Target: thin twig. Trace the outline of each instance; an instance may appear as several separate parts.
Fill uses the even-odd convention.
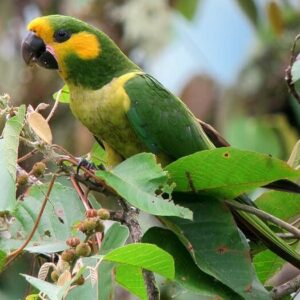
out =
[[[87,198],[85,197],[84,193],[78,183],[74,177],[74,175],[72,175],[70,176],[71,182],[72,184],[80,198],[85,208],[85,210],[88,210],[92,208]]]
[[[73,174],[72,176],[71,174],[70,178],[72,183],[84,206],[86,211],[92,208],[92,207],[89,202],[87,196],[83,191],[76,180]],[[100,248],[102,241],[102,234],[100,233],[96,233],[96,237],[98,245],[99,249]]]
[[[274,287],[271,292],[271,295],[273,299],[281,299],[285,296],[295,292],[299,290],[300,286],[300,275],[297,276],[289,281],[277,287]]]
[[[60,89],[57,94],[54,105],[53,106],[49,114],[46,119],[46,120],[48,123],[53,116],[57,108],[59,103],[59,99],[62,92],[62,89]]]
[[[37,151],[37,149],[34,149],[30,151],[30,152],[23,156],[19,158],[18,157],[17,163],[19,163],[26,160],[34,155]]]
[[[20,255],[24,249],[28,244],[31,240],[35,233],[37,229],[42,216],[48,200],[53,187],[55,181],[57,176],[56,174],[53,174],[50,182],[48,188],[47,192],[44,199],[40,210],[36,220],[30,234],[29,235],[22,245],[17,249],[8,255],[8,257],[5,267],[6,265],[6,267]]]
[[[277,233],[276,235],[281,238],[284,239],[296,239],[298,238],[293,235],[295,234],[289,233]]]
[[[230,201],[225,200],[227,201],[225,201],[227,205],[238,210],[241,210],[255,215],[264,220],[269,221],[286,230],[291,233],[296,237],[294,238],[300,239],[300,230],[288,223],[274,216],[256,208],[231,201]]]

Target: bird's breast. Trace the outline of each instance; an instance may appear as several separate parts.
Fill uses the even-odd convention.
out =
[[[70,86],[70,92],[71,96],[70,107],[73,113],[89,130],[94,135],[104,141],[125,158],[135,154],[146,150],[145,146],[140,142],[129,122],[126,114],[130,106],[130,100],[124,88],[124,84],[131,78],[135,76],[136,72],[133,72],[114,79],[108,84],[98,90],[89,90],[74,86]]]

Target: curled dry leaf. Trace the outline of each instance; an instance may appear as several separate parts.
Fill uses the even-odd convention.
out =
[[[52,142],[52,135],[51,130],[48,123],[40,113],[33,111],[35,112],[31,112],[27,115],[27,119],[28,123],[34,132],[44,141],[49,144],[53,143]]]
[[[43,103],[39,103],[35,110],[36,112],[47,109],[49,106],[49,104]]]
[[[98,272],[97,268],[91,267],[86,267],[89,269],[91,282],[92,287],[96,286],[94,285],[98,283]]]
[[[77,260],[73,269],[72,274],[73,275],[77,274],[84,265],[83,266],[83,262],[81,258],[77,259]]]
[[[71,281],[71,272],[69,270],[65,270],[59,277],[57,283],[58,286],[62,286],[66,283],[70,281]]]
[[[56,267],[54,263],[51,263],[47,262],[49,263],[44,263],[41,267],[38,274],[38,278],[42,280],[45,280],[48,274],[50,268],[52,267],[54,270]]]

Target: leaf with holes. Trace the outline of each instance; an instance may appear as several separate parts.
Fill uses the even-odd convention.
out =
[[[172,188],[168,183],[167,173],[156,163],[156,159],[154,155],[149,153],[142,153],[131,157],[120,164],[111,171],[97,171],[95,175],[104,180],[106,184],[115,190],[119,195],[125,199],[132,205],[144,211],[154,215],[173,216],[177,216],[183,218],[192,219],[192,214],[190,210],[175,204],[170,198],[170,193],[172,192]],[[163,198],[163,194],[167,195],[168,199]]]
[[[84,217],[85,211],[83,206],[75,190],[55,182],[47,204],[36,232],[31,242],[26,248],[27,251],[37,253],[51,253],[64,250],[68,247],[65,242],[67,238],[71,236],[72,226],[77,222]],[[0,240],[0,247],[9,250],[21,244],[31,231],[33,227],[40,210],[42,202],[44,199],[48,188],[48,184],[34,185],[29,189],[26,197],[17,204],[13,212],[16,221],[11,230],[13,236],[11,240],[7,241]]]

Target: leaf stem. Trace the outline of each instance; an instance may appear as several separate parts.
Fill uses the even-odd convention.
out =
[[[36,220],[30,234],[29,235],[22,245],[17,249],[11,253],[9,254],[5,267],[6,267],[18,257],[31,240],[35,233],[37,229],[42,216],[47,203],[55,181],[57,176],[56,174],[53,174],[50,182],[48,188],[47,192],[44,199],[40,210]]]

